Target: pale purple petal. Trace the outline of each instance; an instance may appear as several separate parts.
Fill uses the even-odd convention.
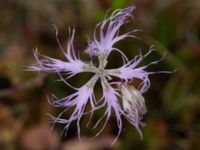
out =
[[[103,126],[101,130],[99,131],[97,135],[98,135],[102,132],[106,125],[112,113],[112,109],[113,110],[115,115],[118,127],[118,134],[114,141],[113,140],[113,144],[115,143],[119,136],[122,130],[122,126],[121,113],[122,110],[118,100],[119,93],[109,84],[105,78],[106,77],[102,77],[101,81],[103,89],[103,95],[104,101],[103,105],[107,105],[106,108],[106,109],[105,113],[103,117],[105,116],[106,117],[106,121],[105,121]]]
[[[93,76],[85,85],[80,88],[74,93],[68,96],[61,99],[59,99],[54,96],[52,98],[49,102],[56,107],[64,107],[71,108],[75,107],[75,108],[71,116],[67,119],[62,119],[61,116],[62,116],[64,112],[60,112],[62,113],[57,117],[51,117],[55,125],[55,123],[58,123],[65,124],[65,128],[64,129],[66,133],[71,123],[72,122],[76,120],[77,120],[77,128],[79,139],[80,137],[80,120],[83,115],[85,112],[85,107],[87,104],[89,102],[91,106],[91,111],[90,109],[91,114],[96,108],[95,105],[96,101],[94,96],[93,89],[95,84],[98,79],[98,76]]]
[[[149,52],[143,56],[141,52],[139,53],[141,54],[137,56],[132,60],[120,67],[120,68],[106,70],[109,75],[115,76],[121,79],[121,80],[125,80],[126,82],[130,80],[139,79],[142,81],[140,86],[139,89],[141,93],[142,93],[146,92],[149,88],[150,86],[150,82],[149,78],[150,72],[147,72],[145,69],[149,66],[158,62],[158,61],[153,62],[145,66],[139,67],[138,66],[146,56],[148,56],[154,49],[151,47],[149,50]]]
[[[77,128],[79,138],[80,136],[80,126],[79,122],[84,113],[85,107],[88,102],[90,102],[91,106],[94,106],[94,101],[93,91],[92,89],[87,87],[88,86],[83,86],[75,93],[60,100],[55,100],[51,103],[55,106],[65,107],[69,107],[70,108],[75,107],[74,111],[68,119],[62,119],[60,114],[58,117],[52,117],[52,119],[54,122],[55,123],[60,123],[65,125],[65,127],[64,129],[66,133],[71,123],[72,122],[77,120]],[[60,113],[63,114],[63,113],[64,112]],[[92,109],[94,109],[93,107]]]
[[[69,74],[70,75],[79,73],[84,71],[83,69],[84,63],[80,61],[65,61],[67,62],[57,59],[42,55],[36,50],[35,49],[34,54],[36,60],[36,64],[25,68],[28,68],[25,70],[34,71],[38,71],[52,73],[65,72]]]
[[[120,28],[126,23],[128,22],[130,18],[133,18],[132,13],[132,12],[135,8],[135,6],[133,6],[123,9],[119,9],[115,11],[114,11],[110,17],[105,19],[100,23],[97,25],[94,34],[94,40],[90,42],[92,42],[93,43],[89,45],[89,51],[90,55],[96,55],[100,54],[105,53],[109,54],[112,50],[113,45],[117,42],[123,39],[129,37],[133,37],[133,38],[137,37],[132,34],[139,30],[134,30],[124,34],[120,35],[119,32]],[[97,33],[98,31],[98,35],[97,37]],[[94,47],[95,45],[95,49]]]
[[[82,72],[95,72],[96,67],[91,64],[86,63],[81,60],[76,56],[73,44],[75,29],[72,30],[72,34],[70,29],[69,28],[69,38],[67,44],[67,51],[64,51],[64,50],[61,46],[58,39],[57,40],[67,60],[65,61],[64,61],[46,56],[39,53],[37,49],[34,51],[35,61],[36,59],[36,64],[31,66],[26,67],[26,70],[31,71],[36,71],[52,73],[59,73],[60,76],[60,73],[64,73],[68,75],[70,77]]]

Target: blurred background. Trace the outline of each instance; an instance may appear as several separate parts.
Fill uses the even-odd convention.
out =
[[[0,114],[0,149],[3,150],[131,150],[135,149],[140,150],[200,150],[200,55],[200,0],[133,0],[91,0],[0,0]],[[133,13],[134,20],[122,28],[122,32],[128,31],[132,29],[141,29],[144,31],[137,34],[142,40],[128,39],[116,45],[131,58],[138,54],[141,47],[143,53],[147,52],[149,46],[154,45],[157,50],[145,59],[142,65],[147,64],[152,61],[160,58],[167,50],[167,55],[162,62],[152,67],[148,68],[148,71],[171,70],[178,69],[174,74],[158,74],[150,76],[151,82],[151,87],[148,92],[144,95],[148,111],[144,119],[147,125],[142,129],[143,133],[143,140],[141,140],[138,134],[132,126],[124,118],[122,134],[114,146],[110,145],[118,130],[114,117],[110,119],[109,123],[101,135],[93,140],[91,138],[93,134],[92,125],[103,113],[101,111],[94,115],[89,128],[85,127],[89,117],[84,117],[81,121],[81,128],[82,142],[77,141],[76,124],[72,124],[66,137],[60,135],[63,125],[56,125],[54,129],[50,131],[51,125],[48,119],[47,113],[54,115],[58,115],[62,110],[49,105],[47,100],[47,96],[54,92],[59,98],[65,96],[74,91],[62,83],[55,80],[58,78],[55,74],[49,74],[29,72],[23,71],[23,67],[34,64],[33,49],[37,47],[40,53],[60,59],[64,59],[56,41],[55,30],[51,24],[56,24],[59,30],[59,37],[63,46],[66,46],[69,26],[76,28],[75,43],[75,47],[81,57],[85,57],[84,51],[87,47],[87,39],[92,37],[94,27],[98,22],[102,20],[108,9],[112,10],[129,6],[134,3],[137,8]],[[89,76],[84,74],[69,81],[74,85],[79,86],[87,80]],[[109,67],[117,66],[115,59],[120,56],[112,57],[111,55]]]

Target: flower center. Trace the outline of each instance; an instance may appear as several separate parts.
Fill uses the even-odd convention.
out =
[[[101,76],[104,75],[105,75],[105,69],[103,68],[99,68],[97,73]]]

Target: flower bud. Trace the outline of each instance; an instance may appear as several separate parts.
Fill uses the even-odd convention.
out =
[[[122,104],[125,115],[129,121],[133,124],[140,134],[141,136],[140,127],[143,127],[145,124],[141,121],[143,118],[143,116],[147,111],[144,99],[140,92],[133,86],[127,85],[123,85],[121,86],[122,100]]]

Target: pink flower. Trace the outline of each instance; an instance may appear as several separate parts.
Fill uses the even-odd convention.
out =
[[[36,64],[26,68],[27,70],[34,71],[40,71],[50,73],[57,73],[62,81],[77,91],[72,94],[60,99],[53,95],[48,101],[55,107],[62,107],[67,108],[56,117],[50,116],[54,123],[60,123],[65,125],[64,131],[67,131],[70,125],[73,121],[77,121],[78,135],[80,139],[80,120],[84,114],[93,114],[93,112],[104,107],[106,107],[105,113],[99,120],[93,128],[97,127],[104,117],[106,118],[102,128],[96,135],[97,136],[102,132],[113,113],[114,113],[119,131],[113,143],[117,140],[122,130],[122,121],[121,117],[124,116],[136,129],[142,138],[141,126],[143,127],[142,117],[147,111],[144,99],[142,95],[145,92],[149,89],[150,85],[149,75],[156,73],[171,73],[170,71],[150,72],[146,71],[147,67],[157,63],[163,59],[151,63],[145,66],[139,66],[143,59],[151,53],[154,50],[152,46],[145,56],[141,53],[133,59],[129,61],[123,52],[114,46],[114,44],[128,37],[136,38],[133,34],[137,29],[123,34],[119,34],[120,28],[132,18],[132,11],[136,8],[133,6],[123,9],[119,9],[113,12],[110,17],[105,19],[96,26],[94,33],[94,39],[88,42],[88,49],[85,51],[92,57],[97,55],[98,61],[98,66],[92,63],[93,59],[88,63],[80,59],[75,53],[73,44],[75,29],[69,31],[70,33],[66,52],[62,47],[57,37],[57,41],[61,48],[66,60],[64,61],[39,54],[37,50],[34,53],[36,61]],[[69,78],[81,72],[91,72],[95,75],[80,88],[75,88],[67,82]],[[121,67],[113,69],[106,69],[108,55],[113,51],[116,51],[120,53],[125,63]],[[103,91],[102,98],[96,100],[94,93],[94,88],[98,80],[100,80]],[[131,85],[130,84],[133,79],[141,79],[141,84],[138,89]],[[70,108],[75,108],[69,118],[63,118],[63,114]],[[113,76],[120,78],[115,82],[110,82]],[[91,110],[86,112],[85,107],[90,103]],[[67,78],[63,78],[62,74],[67,75]],[[56,36],[58,33],[57,28],[56,30]]]

